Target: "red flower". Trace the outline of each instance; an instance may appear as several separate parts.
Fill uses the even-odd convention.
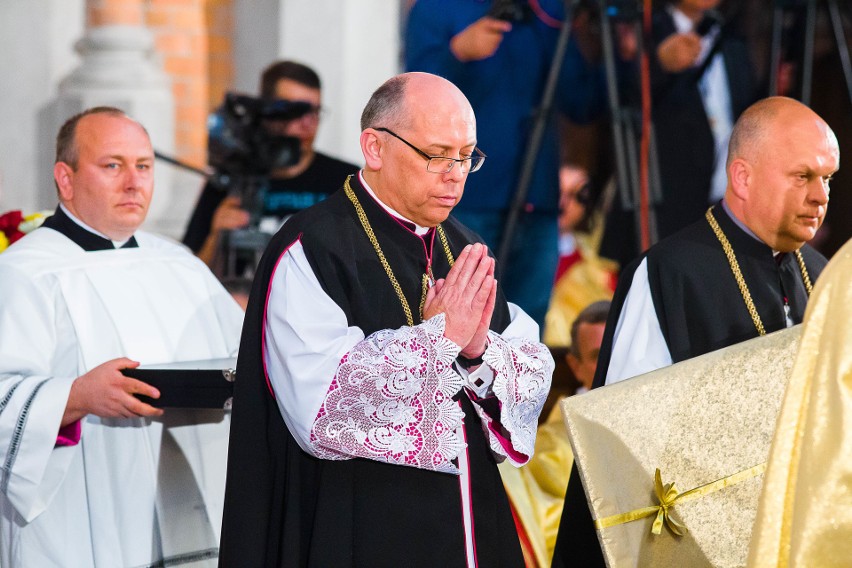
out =
[[[14,243],[26,234],[19,230],[18,228],[25,218],[20,210],[16,210],[14,211],[10,211],[0,216],[0,231],[5,234],[10,244]]]

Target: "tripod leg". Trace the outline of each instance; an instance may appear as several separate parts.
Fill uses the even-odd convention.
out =
[[[564,17],[550,65],[542,96],[527,143],[516,188],[512,200],[498,249],[498,261],[505,272],[508,263],[509,253],[512,247],[513,235],[525,203],[529,188],[535,169],[536,161],[547,125],[562,65],[571,35],[573,9],[578,0],[564,0]]]
[[[639,246],[639,253],[644,252],[643,241],[643,232],[641,190],[639,156],[638,139],[635,121],[637,120],[635,116],[630,116],[626,118],[625,130],[626,134],[625,139],[628,171],[631,195],[634,206],[633,210],[637,235],[637,243]],[[641,118],[639,120],[641,124]]]
[[[807,11],[806,15],[805,42],[803,58],[802,91],[801,103],[810,106],[812,84],[814,60],[814,41],[816,17],[816,0],[808,0]]]
[[[629,185],[627,171],[627,160],[624,139],[625,135],[623,126],[626,121],[625,115],[626,111],[622,109],[619,95],[615,64],[615,51],[613,43],[613,32],[605,0],[600,0],[601,33],[605,67],[608,101],[610,112],[612,118],[613,138],[615,150],[617,186],[621,196],[621,201],[624,206],[630,208],[634,206],[629,190]]]
[[[649,234],[651,243],[656,243],[659,239],[659,233],[657,225],[657,210],[655,206],[663,201],[661,182],[661,177],[659,165],[655,131],[652,123],[651,132],[649,154],[649,166],[650,170],[649,181]]]
[[[784,11],[777,1],[774,8],[769,67],[769,89],[768,96],[774,96],[778,94],[777,90],[778,84],[779,67],[781,63],[781,47],[782,27]]]
[[[829,15],[835,36],[836,43],[840,58],[847,89],[850,99],[852,103],[852,63],[850,63],[850,54],[843,27],[841,15],[837,0],[828,0]]]
[[[635,218],[635,247],[630,256],[634,256],[641,252],[642,236],[640,218],[638,159],[635,136],[633,109],[628,105],[623,105],[619,94],[615,60],[614,31],[607,5],[607,0],[599,0],[601,24],[601,33],[607,84],[608,99],[612,122],[615,163],[616,187],[623,209],[632,213]]]

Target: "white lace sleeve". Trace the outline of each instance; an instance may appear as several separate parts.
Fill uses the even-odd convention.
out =
[[[463,379],[452,367],[460,348],[443,336],[445,321],[442,313],[419,325],[376,332],[353,347],[342,360],[311,430],[311,442],[314,455],[324,459],[345,459],[359,457],[390,463],[449,473],[459,473],[452,461],[465,446],[455,432],[465,415],[452,398],[462,387]]]
[[[530,337],[537,337],[537,327],[528,316],[515,306],[510,304],[513,321],[502,334],[489,333],[490,344],[483,356],[483,361],[494,371],[493,392],[499,401],[499,423],[479,404],[473,404],[480,417],[491,448],[497,455],[506,457],[514,466],[521,466],[533,456],[538,419],[550,388],[554,363],[548,347]]]

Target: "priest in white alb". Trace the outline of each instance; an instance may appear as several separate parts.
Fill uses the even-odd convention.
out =
[[[243,313],[206,267],[182,247],[137,229],[144,221],[153,191],[154,152],[145,128],[116,108],[99,107],[70,118],[59,131],[54,172],[60,203],[53,217],[0,255],[0,554],[0,566],[28,568],[49,566],[96,567],[215,565],[218,549],[229,420],[223,411],[155,408],[133,395],[161,396],[152,386],[121,373],[135,366],[235,356]]]

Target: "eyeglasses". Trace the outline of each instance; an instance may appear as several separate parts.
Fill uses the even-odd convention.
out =
[[[474,148],[475,154],[468,157],[459,159],[447,157],[429,155],[389,129],[383,127],[379,127],[374,130],[385,132],[398,139],[415,151],[427,161],[427,171],[431,173],[444,174],[449,173],[457,162],[458,162],[462,173],[470,173],[478,171],[484,163],[486,156],[479,148]]]
[[[326,112],[324,108],[320,106],[316,105],[310,105],[309,109],[301,118],[306,117],[313,120],[317,120]]]
[[[307,101],[283,99],[275,99],[266,103],[266,106],[262,109],[261,116],[265,121],[275,123],[287,123],[300,121],[306,119],[310,121],[315,121],[319,120],[320,116],[326,112],[325,108],[311,103]]]

